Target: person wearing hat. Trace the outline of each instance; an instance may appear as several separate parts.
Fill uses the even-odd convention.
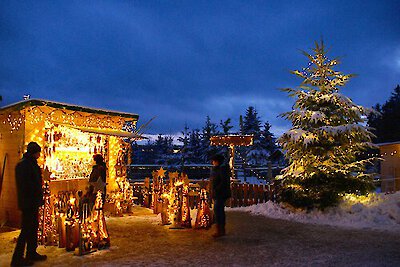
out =
[[[22,213],[21,226],[21,231],[19,236],[17,242],[12,259],[11,266],[29,266],[33,265],[35,261],[42,261],[47,259],[47,255],[41,255],[36,252],[38,244],[37,236],[38,226],[38,219],[39,207],[44,204],[42,186],[42,179],[41,170],[36,160],[40,157],[41,148],[36,142],[30,142],[27,147],[27,151],[16,166],[15,170],[16,184],[17,188],[18,206]],[[26,244],[26,256],[24,259],[25,246]]]
[[[230,182],[230,171],[229,166],[224,165],[224,156],[220,154],[216,154],[211,158],[211,162],[213,166],[210,177],[210,188],[211,197],[214,202],[214,212],[217,230],[213,237],[217,238],[225,235],[225,211],[224,209],[226,200],[231,197]]]

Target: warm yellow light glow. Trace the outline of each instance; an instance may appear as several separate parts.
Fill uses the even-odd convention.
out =
[[[113,136],[109,136],[108,141],[109,150],[108,161],[108,179],[107,184],[108,182],[107,188],[107,192],[112,192],[110,191],[118,190],[118,184],[116,180],[116,175],[115,168],[114,168],[117,162],[118,154],[120,146],[119,141],[120,143],[120,138]]]
[[[77,200],[73,197],[72,196],[69,200],[70,205],[75,205],[75,200]]]
[[[360,203],[366,206],[375,206],[380,204],[383,200],[379,198],[377,194],[373,193],[371,193],[366,195],[346,194],[343,197],[343,198],[346,202],[352,205],[359,203]]]

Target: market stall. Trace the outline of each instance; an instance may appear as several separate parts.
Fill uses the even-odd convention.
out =
[[[54,201],[61,193],[68,194],[74,194],[73,198],[79,194],[84,195],[88,187],[88,180],[93,164],[93,155],[100,154],[104,157],[107,167],[106,205],[116,213],[128,208],[125,204],[132,196],[132,191],[126,177],[126,153],[130,149],[123,139],[136,137],[134,130],[139,115],[85,107],[50,101],[31,99],[0,108],[0,173],[1,177],[0,204],[0,218],[1,222],[11,226],[19,226],[20,218],[17,203],[16,187],[14,173],[14,168],[26,149],[27,144],[32,141],[37,142],[42,148],[42,154],[38,162],[42,169],[44,178],[48,183],[48,188],[51,200],[49,208],[53,209]]]

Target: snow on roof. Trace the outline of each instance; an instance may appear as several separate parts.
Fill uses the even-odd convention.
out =
[[[46,100],[40,99],[28,99],[5,106],[0,108],[0,111],[3,111],[7,109],[13,109],[18,110],[23,109],[30,106],[47,106],[55,108],[60,108],[83,112],[100,114],[105,115],[118,116],[126,118],[131,118],[138,121],[139,115],[137,114],[129,113],[110,110],[74,105],[65,103]]]

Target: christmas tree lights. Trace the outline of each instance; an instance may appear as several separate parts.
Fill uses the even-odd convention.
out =
[[[323,43],[316,43],[313,55],[304,52],[310,62],[307,67],[300,71],[296,70],[291,73],[303,79],[298,89],[287,88],[283,90],[296,99],[293,110],[280,115],[292,122],[292,128],[281,136],[278,141],[282,146],[289,161],[289,166],[284,169],[281,179],[283,188],[282,195],[284,201],[296,206],[318,207],[322,208],[336,203],[343,193],[366,193],[372,189],[372,175],[364,173],[365,165],[373,162],[374,158],[358,159],[357,154],[375,146],[371,142],[372,135],[368,128],[363,125],[369,110],[352,102],[349,98],[339,93],[341,87],[345,85],[354,75],[350,74],[346,75],[332,69],[340,63],[337,59],[331,60],[326,57],[327,52]]]

